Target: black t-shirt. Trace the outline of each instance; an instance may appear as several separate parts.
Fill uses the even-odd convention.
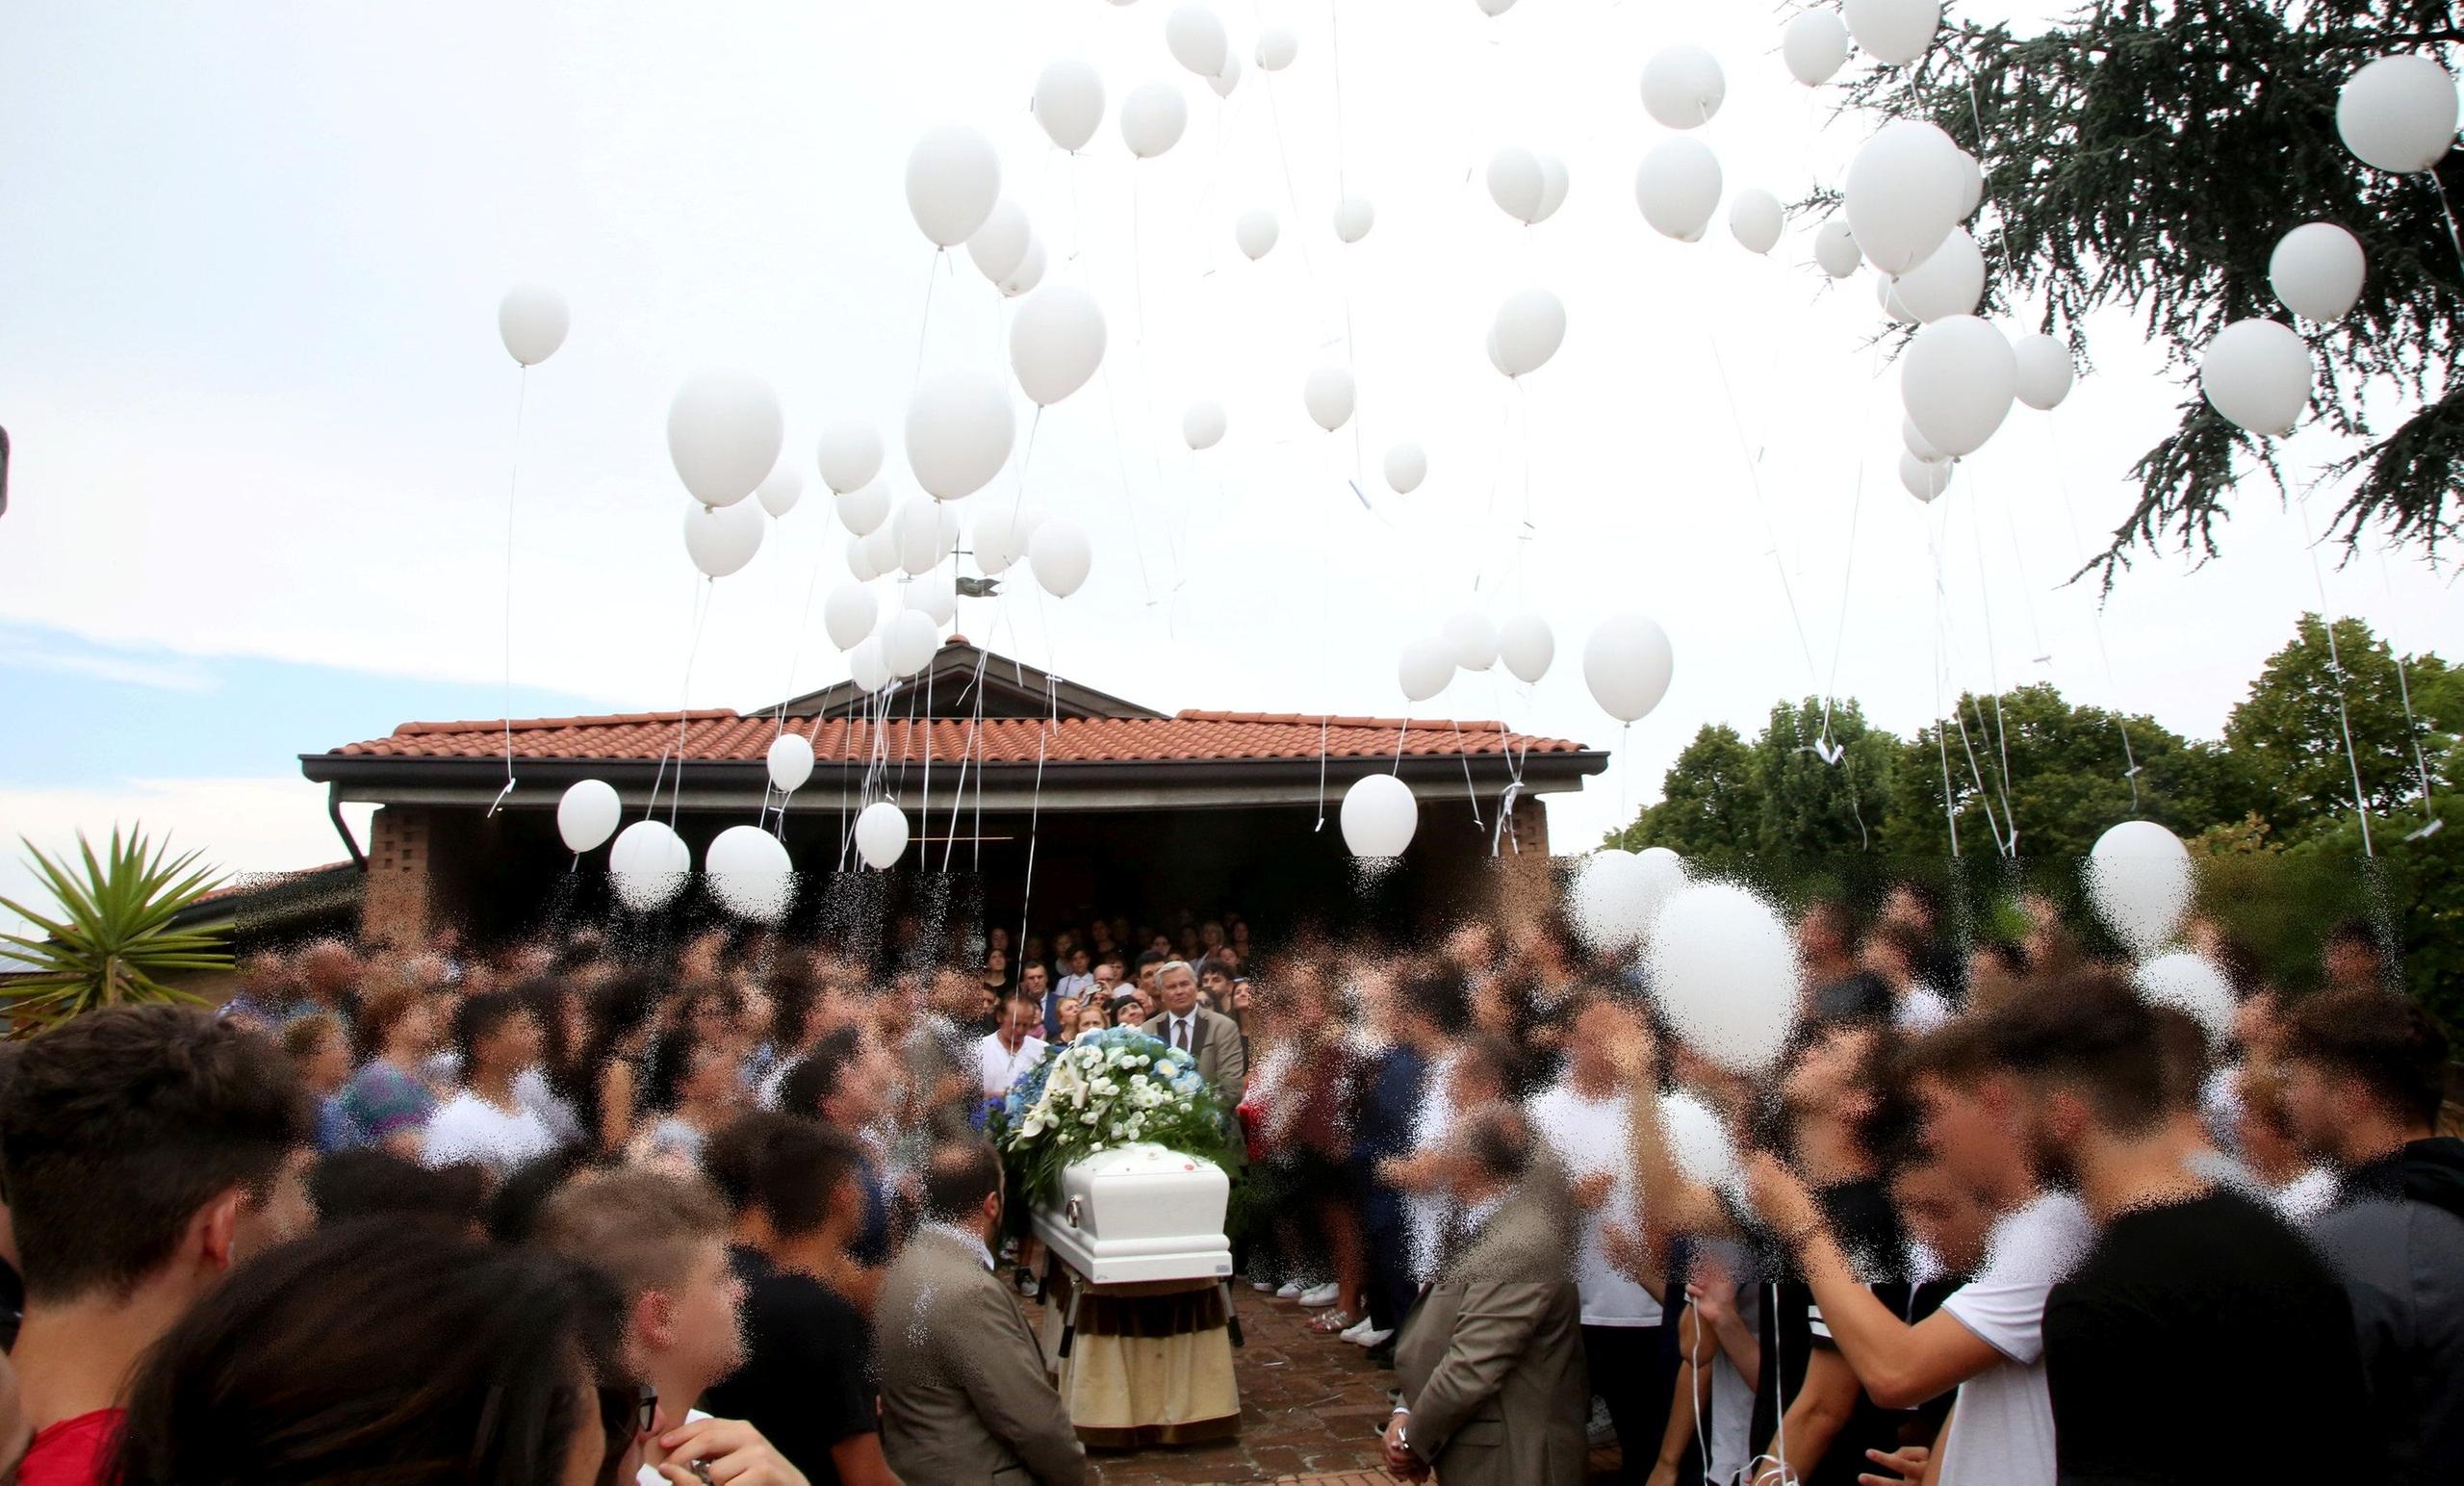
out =
[[[1817,988],[1812,996],[1813,1019],[1822,1022],[1888,1022],[1893,1018],[1894,1001],[1888,986],[1879,976],[1860,969]]]
[[[856,1308],[815,1278],[776,1268],[757,1253],[737,1248],[730,1258],[748,1287],[742,1311],[748,1350],[743,1366],[706,1394],[702,1407],[715,1416],[746,1420],[816,1486],[834,1486],[838,1480],[831,1448],[855,1435],[879,1430],[867,1327]]]
[[[2105,1225],[2094,1246],[2069,1277],[2051,1289],[2042,1323],[2059,1478],[2070,1484],[2264,1482],[2371,1478],[2354,1452],[2372,1446],[2354,1433],[2362,1414],[2361,1368],[2344,1288],[2306,1243],[2269,1210],[2234,1191],[2219,1190],[2201,1198],[2128,1212]]]
[[[1784,1276],[1765,1293],[1758,1331],[1761,1364],[1751,1424],[1752,1449],[1761,1450],[1774,1441],[1780,1416],[1801,1391],[1812,1350],[1836,1350],[1819,1318],[1810,1288],[1798,1279],[1768,1236],[1749,1233],[1767,1274]],[[1907,1277],[1905,1232],[1883,1180],[1876,1178],[1818,1189],[1812,1193],[1829,1228],[1852,1265],[1885,1305],[1910,1320],[1920,1319]],[[1907,1412],[1880,1408],[1861,1393],[1855,1409],[1805,1480],[1808,1486],[1855,1486],[1859,1474],[1871,1469],[1864,1450],[1896,1448]],[[1925,1310],[1940,1302],[1938,1293]]]

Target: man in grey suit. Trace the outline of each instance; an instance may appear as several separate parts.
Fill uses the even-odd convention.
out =
[[[1473,1115],[1459,1133],[1450,1186],[1463,1217],[1445,1246],[1437,1277],[1403,1326],[1395,1356],[1402,1401],[1388,1422],[1386,1465],[1406,1479],[1424,1479],[1433,1466],[1446,1486],[1577,1486],[1585,1479],[1588,1390],[1580,1336],[1578,1296],[1572,1279],[1563,1213],[1530,1175],[1534,1162],[1531,1134],[1518,1110],[1494,1105]]]
[[[930,1158],[926,1185],[928,1218],[886,1272],[874,1318],[881,1378],[883,1451],[891,1469],[906,1482],[976,1486],[1081,1486],[1088,1476],[1085,1454],[1063,1401],[1047,1376],[1040,1348],[1012,1296],[996,1276],[990,1246],[1001,1231],[1000,1164],[989,1144],[971,1142],[941,1147]]]
[[[1220,1097],[1228,1117],[1243,1100],[1248,1067],[1240,1025],[1227,1016],[1198,1005],[1198,984],[1195,970],[1186,962],[1173,960],[1157,969],[1158,1012],[1145,1022],[1143,1030],[1169,1045],[1188,1051],[1195,1061],[1199,1075],[1210,1082]],[[1228,1129],[1236,1150],[1243,1150],[1235,1124]]]

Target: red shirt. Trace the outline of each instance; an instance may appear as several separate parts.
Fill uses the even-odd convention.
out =
[[[99,1486],[126,1411],[114,1407],[74,1416],[36,1432],[17,1473],[20,1486]]]

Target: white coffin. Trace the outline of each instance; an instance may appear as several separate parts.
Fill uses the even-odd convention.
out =
[[[1063,1198],[1058,1208],[1039,1208],[1033,1216],[1037,1233],[1054,1254],[1092,1284],[1100,1285],[1230,1276],[1233,1262],[1223,1229],[1230,1181],[1219,1166],[1156,1144],[1137,1144],[1102,1152],[1065,1167],[1062,1176]]]

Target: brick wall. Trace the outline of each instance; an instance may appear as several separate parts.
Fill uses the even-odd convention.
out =
[[[408,948],[424,942],[440,913],[437,862],[434,855],[435,812],[425,807],[384,806],[374,812],[361,911],[361,938],[368,944],[386,942]]]

